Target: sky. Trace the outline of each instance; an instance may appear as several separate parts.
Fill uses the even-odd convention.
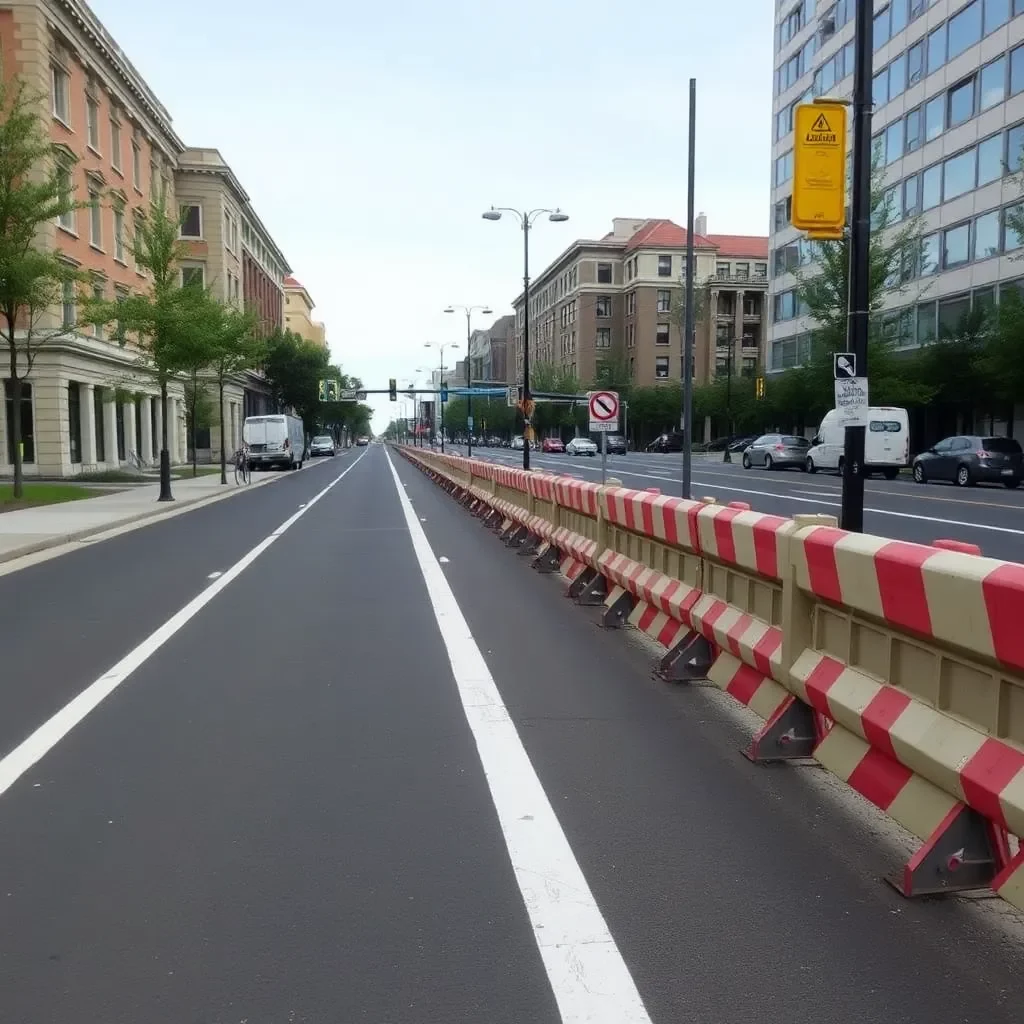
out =
[[[465,354],[465,318],[443,314],[447,304],[489,305],[497,316],[508,312],[522,282],[522,234],[510,217],[494,224],[480,218],[490,205],[518,208],[559,207],[571,217],[566,224],[539,223],[531,235],[531,265],[537,273],[576,239],[602,237],[616,217],[664,217],[686,223],[688,79],[697,79],[695,197],[712,233],[768,234],[769,212],[773,4],[765,0],[733,0],[726,6],[692,0],[649,0],[642,7],[606,0],[525,0],[515,3],[406,0],[406,5],[324,0],[177,0],[172,4],[141,4],[136,0],[91,0],[91,6],[167,109],[186,145],[217,147],[251,197],[253,206],[316,303],[315,317],[325,322],[332,359],[371,388],[426,379],[439,357],[426,343],[461,343],[461,349],[444,351],[446,365]],[[372,402],[377,432],[401,409],[384,395]],[[480,318],[472,326],[485,328],[494,317]]]

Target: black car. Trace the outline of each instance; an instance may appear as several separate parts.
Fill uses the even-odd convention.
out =
[[[949,481],[963,487],[982,482],[1001,483],[1009,489],[1018,488],[1024,475],[1024,453],[1019,442],[1012,438],[968,435],[944,438],[933,447],[915,457],[912,465],[913,477],[917,484],[939,479]]]
[[[678,431],[673,432],[661,435],[649,444],[646,449],[647,452],[667,453],[668,452],[682,452],[684,445],[684,435]]]
[[[606,436],[606,449],[607,453],[625,455],[627,452],[627,446],[625,436],[617,434],[610,434]]]

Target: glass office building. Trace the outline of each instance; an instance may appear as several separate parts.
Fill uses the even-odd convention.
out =
[[[1024,241],[1006,223],[1005,212],[1024,201],[1018,171],[1024,142],[1024,0],[874,0],[873,142],[884,167],[889,199],[898,218],[923,215],[924,253],[920,266],[906,267],[887,298],[882,327],[899,347],[910,348],[930,341],[944,325],[954,326],[973,303],[993,302],[1000,288],[1024,285]],[[813,264],[814,245],[789,225],[793,162],[793,115],[796,105],[813,97],[851,98],[853,85],[853,40],[855,0],[788,0],[777,4],[774,49],[772,186],[770,237],[769,327],[764,358],[769,373],[801,364],[809,350],[809,322],[796,294],[796,271]]]

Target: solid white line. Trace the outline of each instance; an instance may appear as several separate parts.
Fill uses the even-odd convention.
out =
[[[449,658],[455,683],[477,748],[516,877],[534,932],[534,936],[564,1024],[651,1024],[634,983],[518,735],[483,656],[410,503],[388,453],[388,460],[420,569]]]
[[[252,549],[118,662],[39,727],[20,744],[0,760],[0,795],[53,748],[111,693],[125,681],[263,553],[282,534],[318,502],[358,464],[365,452],[310,500],[305,507]]]

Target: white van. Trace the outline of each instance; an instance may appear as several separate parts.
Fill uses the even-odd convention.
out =
[[[305,457],[305,439],[302,419],[289,415],[279,414],[247,417],[243,426],[243,439],[248,447],[250,464],[255,468],[268,468],[274,466],[292,469],[301,468]]]
[[[906,409],[894,407],[871,407],[869,411],[869,420],[865,438],[865,458],[864,475],[869,476],[874,472],[879,472],[887,479],[894,479],[901,468],[909,464],[909,418]],[[833,409],[825,415],[807,455],[806,469],[813,473],[819,469],[841,471],[845,441],[845,428],[839,421],[839,413]]]

